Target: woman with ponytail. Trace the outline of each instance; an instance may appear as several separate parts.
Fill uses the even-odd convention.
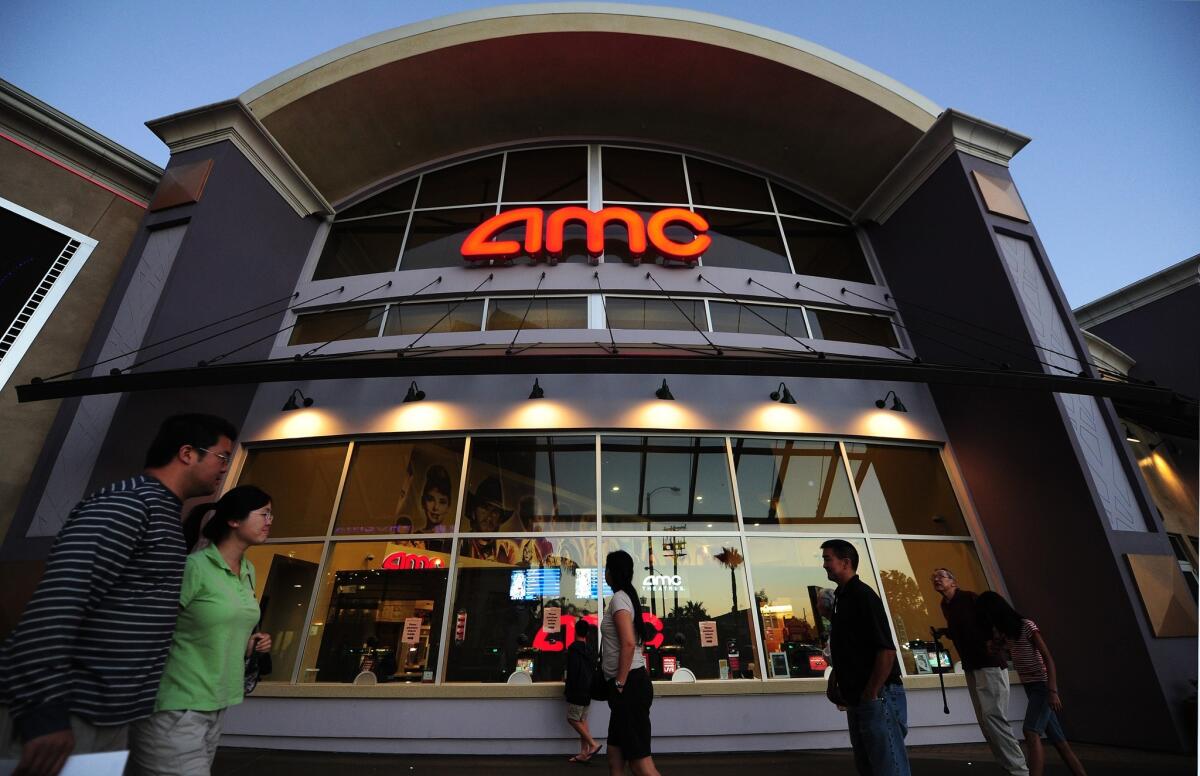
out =
[[[610,717],[607,742],[610,774],[623,774],[626,761],[636,776],[659,776],[651,755],[651,732],[650,709],[653,699],[653,689],[646,668],[641,646],[643,641],[642,608],[637,591],[633,584],[634,566],[632,557],[626,551],[618,550],[607,555],[605,567],[605,581],[613,591],[601,624],[601,667],[608,684],[608,698]]]
[[[178,620],[158,692],[154,714],[131,726],[129,773],[145,776],[176,774],[183,776],[206,776],[210,773],[221,731],[221,720],[226,709],[243,701],[245,660],[253,650],[264,654],[272,648],[269,634],[253,632],[261,616],[255,596],[255,568],[245,557],[246,549],[266,542],[273,519],[270,496],[255,486],[241,486],[228,491],[219,501],[198,506],[188,515],[182,530],[192,552],[186,562],[180,598]]]

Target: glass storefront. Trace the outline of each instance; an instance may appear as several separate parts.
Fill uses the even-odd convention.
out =
[[[827,667],[828,618],[821,591],[832,586],[821,567],[820,542],[844,537],[860,549],[860,577],[883,595],[907,675],[953,669],[954,651],[941,670],[928,630],[944,623],[929,576],[935,567],[951,567],[965,588],[984,591],[989,585],[937,447],[767,436],[631,435],[627,433],[441,436],[249,448],[238,479],[272,492],[276,517],[270,542],[248,553],[257,568],[265,625],[275,641],[273,682],[351,683],[366,676],[377,682],[504,683],[520,671],[534,682],[561,682],[567,645],[581,619],[595,624],[611,592],[602,581],[605,554],[620,548],[633,556],[644,611],[645,653],[652,678],[666,681],[684,667],[702,681],[801,679],[822,677]]]

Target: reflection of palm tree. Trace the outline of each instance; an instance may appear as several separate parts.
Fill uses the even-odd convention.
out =
[[[883,569],[880,574],[886,596],[892,613],[898,639],[901,643],[902,649],[907,647],[909,636],[908,623],[936,624],[932,618],[920,588],[912,577],[900,570]]]
[[[711,618],[704,606],[703,602],[696,602],[688,600],[683,607],[677,607],[674,613],[676,617],[689,620],[696,622],[707,621]]]
[[[738,612],[737,601],[736,569],[742,564],[744,558],[736,548],[730,547],[722,547],[722,552],[714,556],[722,565],[730,570],[731,577],[732,605],[731,611],[735,614]]]

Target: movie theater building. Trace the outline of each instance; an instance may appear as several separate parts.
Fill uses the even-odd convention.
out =
[[[7,541],[9,552],[44,553],[72,504],[90,488],[133,471],[161,416],[185,408],[222,413],[243,429],[227,484],[256,483],[274,496],[271,542],[251,550],[274,650],[273,675],[227,717],[224,744],[275,748],[457,753],[568,752],[574,737],[562,721],[564,650],[580,620],[595,622],[606,594],[599,565],[614,548],[634,555],[646,614],[646,655],[655,684],[654,744],[662,752],[847,746],[844,716],[825,700],[820,542],[842,536],[860,549],[860,576],[884,598],[904,669],[913,744],[980,740],[956,655],[931,643],[930,627],[944,624],[929,572],[950,566],[966,589],[1003,591],[1052,635],[1073,738],[1175,750],[1189,745],[1187,697],[1195,677],[1195,604],[1112,411],[1111,398],[1194,416],[1194,405],[1163,388],[1099,379],[1006,165],[1028,138],[933,103],[888,77],[813,44],[769,29],[686,10],[603,4],[541,4],[465,13],[378,33],[300,64],[233,99],[149,122],[172,156],[77,375],[20,386],[22,399],[62,402]],[[608,710],[595,707],[592,724],[603,731]]]

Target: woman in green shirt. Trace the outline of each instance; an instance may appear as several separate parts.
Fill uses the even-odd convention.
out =
[[[129,772],[141,776],[208,776],[220,737],[224,710],[243,701],[245,659],[252,650],[265,653],[272,648],[269,634],[252,632],[261,615],[255,596],[255,570],[245,556],[246,548],[266,542],[272,519],[270,495],[253,486],[241,486],[228,491],[219,501],[195,507],[183,525],[184,535],[194,552],[187,558],[182,585],[178,618],[152,716],[131,726]]]

